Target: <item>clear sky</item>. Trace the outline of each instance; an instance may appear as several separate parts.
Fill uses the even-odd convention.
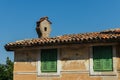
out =
[[[0,63],[5,63],[6,58],[7,56],[11,58],[13,61],[13,52],[9,52],[5,51],[4,46],[6,43],[24,39],[37,38],[37,35],[35,29],[36,25],[36,21],[37,21],[41,18],[39,17],[47,16],[50,18],[49,19],[52,23],[52,29],[51,36],[57,36],[65,34],[72,34],[77,33],[92,32],[99,31],[114,28],[119,28],[120,26],[120,0],[0,0],[0,44]]]

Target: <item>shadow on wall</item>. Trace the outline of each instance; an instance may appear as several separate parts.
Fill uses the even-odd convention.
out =
[[[60,57],[61,55],[60,59],[63,61],[72,60],[88,60],[90,57],[90,51],[89,47],[74,47],[70,48],[66,48],[65,50],[65,48],[62,50],[61,51]]]
[[[33,50],[24,50],[26,51],[23,50],[21,51],[17,51],[15,52],[15,56],[14,61],[17,62],[34,62],[38,61],[38,56],[39,56],[37,51]]]
[[[120,57],[120,43],[119,45],[117,45],[116,55],[119,59]]]

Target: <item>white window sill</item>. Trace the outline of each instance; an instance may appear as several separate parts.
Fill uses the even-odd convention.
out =
[[[116,76],[117,75],[116,72],[91,72],[90,75],[93,76]]]
[[[59,77],[61,75],[57,73],[42,73],[37,75],[39,76],[37,77]]]

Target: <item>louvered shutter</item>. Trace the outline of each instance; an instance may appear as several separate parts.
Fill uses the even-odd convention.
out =
[[[50,61],[51,59],[50,64],[50,70],[54,72],[58,71],[57,70],[57,50],[53,49],[55,50],[51,50],[52,56],[50,53]]]
[[[93,67],[94,71],[101,71],[102,69],[101,59],[101,55],[100,52],[101,54],[100,47],[93,47],[93,65],[94,63]]]
[[[45,51],[42,51],[41,56],[41,71],[44,72],[48,70],[48,57],[49,57]]]
[[[112,71],[113,64],[112,59],[112,46],[97,46],[93,47],[93,63],[94,65],[93,64],[94,71]]]
[[[102,59],[103,65],[103,70],[106,71],[112,71],[113,69],[113,64],[112,60],[113,62],[112,58],[113,54],[112,56],[112,47],[110,46],[106,46],[108,47],[104,47],[103,52],[103,57],[105,58]]]
[[[48,49],[46,50],[42,50],[41,53],[41,71],[44,72],[57,72],[57,49]]]

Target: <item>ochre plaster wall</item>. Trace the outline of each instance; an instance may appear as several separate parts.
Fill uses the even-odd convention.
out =
[[[62,68],[62,71],[88,71],[89,67],[89,48],[87,47],[79,47],[77,48],[65,48],[61,49],[61,56],[60,57],[62,65],[61,64]]]
[[[74,73],[63,73],[62,72],[61,77],[47,77],[37,78],[37,80],[103,80],[99,77],[89,77],[89,74],[81,73],[83,74],[77,73],[72,74]]]
[[[120,80],[120,46],[119,44],[116,48],[118,49],[116,51],[117,55],[116,53],[117,63],[117,68],[118,76],[118,80]]]
[[[24,51],[16,51],[15,53],[15,57],[14,68],[14,72],[36,72],[36,66],[38,58],[38,56],[37,51],[33,50],[27,51],[22,50]]]
[[[15,74],[14,76],[14,80],[36,80],[36,74]]]
[[[40,50],[20,50],[15,52],[15,56],[14,71],[14,80],[120,80],[120,72],[119,74],[120,66],[120,56],[118,54],[120,54],[120,48],[117,48],[116,53],[117,53],[117,61],[119,64],[117,66],[118,72],[117,72],[118,74],[114,76],[92,76],[91,77],[89,68],[90,66],[90,47],[84,46],[81,46],[77,47],[61,48],[59,49],[61,65],[59,66],[61,66],[60,75],[58,76],[51,77],[47,76],[41,77],[38,75],[38,65],[37,65],[39,57]]]

